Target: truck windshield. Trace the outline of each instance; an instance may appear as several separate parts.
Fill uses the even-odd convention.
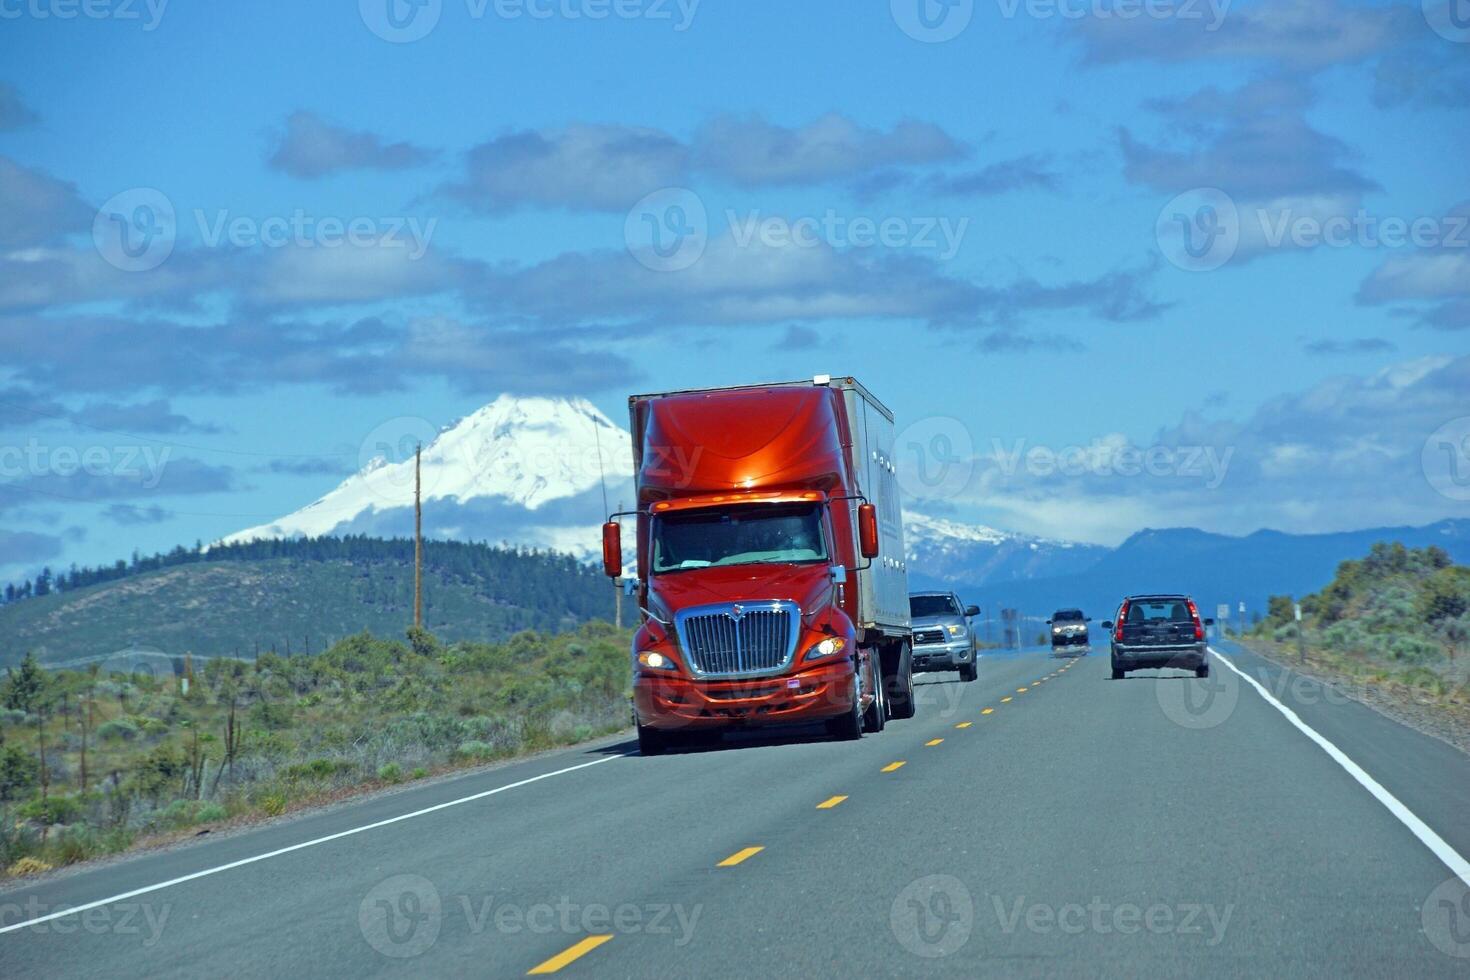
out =
[[[945,595],[914,595],[909,598],[911,612],[911,616],[918,617],[941,616],[960,616],[960,611],[952,597]]]
[[[819,505],[755,505],[724,511],[700,510],[660,515],[655,518],[651,532],[652,569],[656,573],[672,572],[696,568],[761,563],[813,563],[826,561],[828,556]]]
[[[1071,609],[1069,610],[1060,610],[1055,613],[1052,618],[1054,622],[1073,621],[1083,621],[1084,617],[1081,610]]]

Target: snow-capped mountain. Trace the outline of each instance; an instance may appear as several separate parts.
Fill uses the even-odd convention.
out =
[[[600,479],[606,479],[610,505],[631,498],[631,436],[585,399],[504,396],[446,428],[422,449],[421,474],[425,534],[430,537],[461,538],[553,549],[588,558],[599,545],[598,527],[604,516]],[[300,510],[272,522],[240,531],[225,538],[225,543],[263,538],[355,534],[388,536],[412,534],[414,461],[410,452],[395,461],[379,454],[335,489]]]
[[[1088,568],[1111,550],[1104,547],[1043,538],[914,513],[905,512],[905,540],[911,583],[918,588],[959,584],[982,585],[992,582],[1031,579],[1078,573]]]
[[[605,515],[598,461],[600,452],[609,508],[633,505],[631,436],[585,399],[505,396],[447,427],[423,448],[421,472],[426,537],[479,540],[567,552],[586,561],[595,557],[600,543],[598,528]],[[906,538],[912,579],[916,586],[1022,579],[1074,573],[1092,564],[1106,549],[1045,539],[910,512],[906,516]],[[323,497],[285,517],[229,535],[224,543],[264,538],[334,535],[409,536],[413,528],[414,460],[404,446],[384,445],[361,469]]]

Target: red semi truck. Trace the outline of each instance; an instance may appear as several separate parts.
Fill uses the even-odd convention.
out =
[[[834,738],[854,739],[914,713],[907,579],[894,451],[893,414],[853,378],[818,377],[809,381],[631,396],[629,400],[636,478],[637,593],[643,616],[632,643],[634,712],[641,751],[653,755],[691,739],[749,726],[823,723]],[[612,519],[602,527],[604,571],[614,578],[623,574],[621,525]]]

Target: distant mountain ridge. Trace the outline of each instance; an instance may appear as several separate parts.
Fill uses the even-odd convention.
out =
[[[1110,552],[1106,547],[1044,538],[909,512],[905,513],[905,543],[912,585],[917,588],[939,587],[956,582],[975,584],[1051,577],[1070,573],[1089,567]]]
[[[1421,527],[1384,527],[1342,532],[1298,535],[1266,529],[1239,538],[1188,528],[1141,530],[1088,566],[1074,572],[1043,578],[955,582],[966,598],[992,596],[996,602],[1045,613],[1061,606],[1080,605],[1099,621],[1111,614],[1124,594],[1153,591],[1181,591],[1191,593],[1212,615],[1216,604],[1229,604],[1234,611],[1243,600],[1249,611],[1264,611],[1269,594],[1305,595],[1330,583],[1341,561],[1363,557],[1374,543],[1398,541],[1413,549],[1437,545],[1459,563],[1470,563],[1470,519],[1451,518]]]

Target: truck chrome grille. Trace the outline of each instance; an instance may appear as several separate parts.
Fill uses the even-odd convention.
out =
[[[793,601],[779,600],[695,607],[678,613],[675,618],[681,647],[693,672],[701,676],[747,676],[780,671],[792,661],[797,640],[800,611]]]
[[[945,631],[942,629],[930,629],[915,630],[913,633],[913,641],[914,645],[924,645],[939,644],[945,642]]]

